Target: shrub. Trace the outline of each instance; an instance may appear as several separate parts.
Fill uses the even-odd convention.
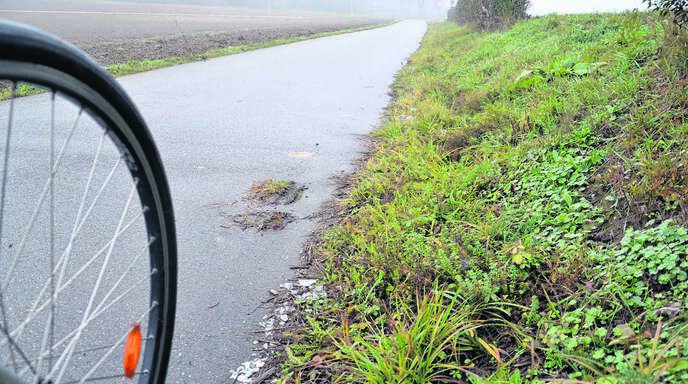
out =
[[[502,26],[511,24],[516,21],[527,17],[526,11],[530,5],[530,0],[457,0],[455,6],[450,9],[448,15],[448,20],[461,24],[477,24],[481,30],[493,29]]]
[[[681,26],[685,26],[688,22],[688,0],[643,0],[650,7],[654,7],[660,10],[661,14],[665,16],[672,15],[675,22]]]

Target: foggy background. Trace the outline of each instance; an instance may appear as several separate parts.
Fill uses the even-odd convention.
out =
[[[354,15],[382,17],[411,18],[420,17],[424,18],[441,19],[446,17],[446,13],[452,0],[203,0],[199,1],[181,0],[139,0],[136,2],[176,4],[192,4],[215,6],[227,6],[250,9],[256,9],[270,12],[291,11],[296,10],[300,11],[323,12]],[[131,1],[115,0],[119,2],[132,2]]]
[[[528,14],[535,15],[542,15],[552,13],[578,13],[601,12],[617,12],[637,8],[641,10],[647,10],[647,5],[643,4],[641,0],[531,0],[531,7]]]
[[[137,4],[157,5],[221,7],[226,10],[228,6],[240,10],[264,13],[321,12],[353,16],[369,16],[383,18],[421,18],[439,20],[445,19],[447,10],[457,0],[196,0],[112,0],[108,1],[96,0],[0,0],[0,11],[14,9],[89,10],[110,4],[131,10],[136,9]],[[536,16],[555,13],[615,12],[637,8],[644,11],[648,7],[640,0],[531,0],[530,14]]]
[[[203,0],[192,3],[201,5],[226,6],[275,12],[296,10],[382,17],[442,19],[446,17],[446,12],[456,0]],[[636,8],[642,10],[648,7],[640,0],[531,0],[530,14],[535,16],[553,13],[619,12]],[[137,0],[146,3],[190,4],[190,0]],[[132,2],[124,0],[115,0],[119,2]]]

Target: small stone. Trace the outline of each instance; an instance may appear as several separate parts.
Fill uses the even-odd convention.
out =
[[[283,314],[280,316],[280,320],[283,322],[284,322],[288,321],[289,317],[287,315]]]
[[[659,309],[654,312],[654,316],[656,317],[661,316],[668,316],[669,318],[673,318],[677,316],[681,313],[682,305],[682,303],[678,302],[674,302],[669,305]]]
[[[298,280],[298,284],[302,287],[309,287],[317,282],[317,280],[311,279],[300,279],[302,280]]]

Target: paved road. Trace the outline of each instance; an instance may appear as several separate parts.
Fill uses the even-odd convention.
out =
[[[320,39],[126,77],[120,80],[140,108],[154,134],[168,170],[176,207],[180,253],[178,325],[170,377],[171,383],[228,383],[228,372],[250,357],[256,326],[264,312],[256,307],[268,297],[267,292],[292,276],[289,266],[298,265],[301,244],[316,224],[310,220],[301,220],[278,232],[257,232],[223,227],[225,210],[240,212],[247,209],[241,198],[254,181],[274,177],[292,180],[308,185],[306,197],[290,208],[298,217],[305,217],[315,212],[334,190],[332,176],[351,169],[351,164],[363,148],[362,138],[375,127],[388,100],[388,87],[408,56],[416,49],[425,30],[425,23],[408,21],[380,29]],[[308,152],[313,156],[293,156],[298,152]]]

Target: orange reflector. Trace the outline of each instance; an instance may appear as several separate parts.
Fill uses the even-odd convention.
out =
[[[140,323],[135,323],[132,329],[129,333],[124,349],[123,360],[124,375],[130,379],[134,376],[137,367],[141,349],[141,340],[142,340],[140,327]]]

